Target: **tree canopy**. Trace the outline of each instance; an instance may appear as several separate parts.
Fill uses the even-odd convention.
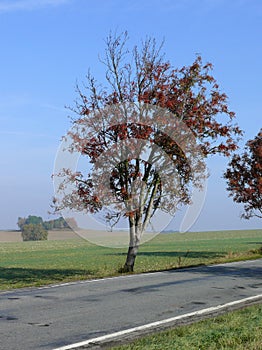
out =
[[[117,36],[109,35],[106,41],[105,57],[103,61],[106,69],[105,75],[107,83],[103,88],[89,72],[84,88],[77,87],[78,98],[74,107],[69,109],[74,112],[73,126],[65,138],[71,141],[69,148],[73,152],[78,152],[89,160],[90,167],[86,173],[69,169],[65,163],[58,176],[62,179],[54,204],[56,211],[68,209],[95,213],[102,212],[106,221],[111,221],[113,226],[121,217],[128,219],[130,242],[124,270],[132,272],[140,241],[143,234],[158,210],[174,213],[179,205],[191,203],[192,187],[201,188],[205,174],[204,160],[208,155],[217,154],[228,156],[237,149],[237,141],[242,132],[234,121],[235,113],[229,109],[226,94],[220,91],[219,85],[212,75],[212,63],[202,63],[202,59],[199,55],[190,66],[175,68],[164,57],[155,39],[146,39],[140,47],[136,46],[130,51],[127,45],[127,32]]]
[[[40,224],[29,223],[24,225],[21,231],[23,241],[32,241],[47,240],[48,234],[47,230]]]
[[[48,230],[61,229],[67,229],[74,228],[76,227],[76,223],[74,219],[75,218],[66,218],[66,220],[62,217],[60,217],[56,219],[44,221],[42,217],[33,215],[29,215],[27,218],[19,217],[18,220],[17,224],[21,231],[24,227],[26,225],[41,225],[44,229]]]
[[[252,217],[262,218],[262,128],[254,138],[254,139],[247,141],[243,154],[234,154],[224,175],[227,181],[227,189],[235,202],[244,204],[244,213],[242,213],[242,218],[249,219]]]

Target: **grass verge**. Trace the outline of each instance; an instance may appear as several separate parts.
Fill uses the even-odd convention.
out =
[[[217,317],[198,322],[188,326],[180,326],[174,329],[162,332],[139,339],[129,344],[113,347],[112,350],[174,350],[248,350],[262,350],[261,336],[262,332],[262,303],[236,311],[228,313],[222,316]]]
[[[113,249],[93,245],[86,241],[79,239],[69,240],[29,242],[5,243],[0,243],[0,289],[4,290],[23,287],[44,285],[54,283],[81,280],[85,279],[119,275],[118,271],[125,261],[126,249]],[[262,258],[262,234],[261,230],[251,230],[247,231],[223,231],[201,232],[181,234],[163,234],[144,244],[140,248],[135,267],[135,273],[155,271],[205,264],[210,264],[250,259]]]

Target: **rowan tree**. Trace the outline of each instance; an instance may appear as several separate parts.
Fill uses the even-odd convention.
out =
[[[242,154],[234,154],[224,175],[227,181],[227,189],[235,202],[244,204],[244,211],[241,216],[246,219],[250,219],[252,217],[262,218],[262,128],[260,130],[254,139],[250,140],[246,143],[245,150]]]
[[[208,155],[217,154],[228,156],[237,149],[237,141],[242,132],[234,122],[235,114],[229,109],[226,94],[220,91],[218,84],[212,74],[212,64],[203,62],[199,55],[190,66],[175,68],[165,58],[155,40],[150,38],[145,40],[140,47],[136,46],[129,52],[127,45],[127,32],[118,36],[109,35],[106,41],[105,60],[104,58],[106,84],[103,88],[89,72],[84,88],[77,87],[77,99],[74,107],[70,109],[77,115],[73,120],[73,127],[66,137],[72,139],[71,150],[79,152],[89,159],[92,168],[86,175],[79,171],[73,172],[65,167],[58,175],[64,179],[60,187],[62,197],[53,199],[56,210],[69,209],[94,213],[102,212],[105,218],[114,225],[122,216],[128,220],[130,243],[123,271],[133,271],[135,261],[142,236],[157,210],[175,213],[177,206],[190,203],[191,186],[201,187],[204,165],[203,161]],[[65,188],[70,185],[73,190],[63,196]]]

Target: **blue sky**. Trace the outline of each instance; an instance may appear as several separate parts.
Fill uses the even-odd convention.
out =
[[[231,109],[237,113],[237,121],[241,128],[245,130],[244,142],[256,135],[261,126],[262,26],[262,2],[258,0],[139,0],[126,1],[114,0],[0,0],[0,34],[1,38],[0,91],[0,140],[1,144],[0,201],[0,229],[15,228],[18,216],[39,215],[47,220],[53,191],[51,176],[56,153],[61,138],[70,126],[69,111],[64,108],[65,105],[72,105],[76,96],[74,83],[83,81],[89,67],[98,80],[104,80],[103,67],[99,62],[98,56],[103,54],[105,38],[110,30],[119,32],[128,30],[131,46],[147,36],[154,36],[158,41],[165,39],[164,52],[174,66],[191,65],[197,52],[201,54],[204,60],[214,63],[214,75],[221,87],[228,95]],[[192,230],[207,230],[257,228],[261,228],[261,221],[254,219],[246,221],[240,219],[241,205],[234,204],[226,192],[222,174],[227,162],[220,157],[214,157],[207,162],[211,173],[205,205]],[[179,216],[173,223],[173,228],[177,229]]]

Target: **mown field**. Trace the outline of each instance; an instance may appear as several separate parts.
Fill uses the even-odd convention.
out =
[[[262,304],[240,310],[228,313],[224,315],[210,319],[195,323],[189,326],[183,326],[140,339],[132,343],[118,347],[113,347],[112,350],[172,350],[247,350],[262,350],[261,336],[262,332]]]
[[[53,283],[71,281],[117,275],[119,270],[125,261],[126,249],[107,248],[94,245],[80,238],[63,239],[62,235],[55,240],[32,242],[0,242],[0,290],[32,286],[38,286]],[[241,231],[221,231],[186,233],[162,234],[141,246],[137,259],[135,269],[137,273],[199,265],[246,259],[262,258],[262,230]]]

